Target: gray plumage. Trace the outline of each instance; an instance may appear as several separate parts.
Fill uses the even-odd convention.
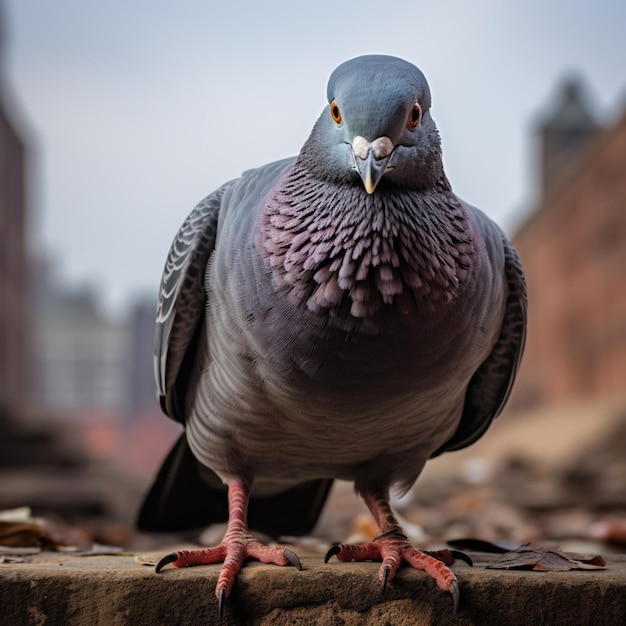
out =
[[[185,221],[171,248],[163,276],[157,320],[156,377],[161,405],[167,414],[185,425],[186,439],[206,483],[219,490],[220,481],[238,480],[251,485],[253,496],[271,496],[312,480],[338,478],[354,481],[357,491],[410,488],[430,456],[468,445],[481,436],[506,402],[522,353],[525,335],[526,295],[522,269],[515,250],[500,229],[480,211],[457,198],[444,174],[438,132],[430,114],[430,91],[422,72],[403,60],[383,56],[364,56],[344,63],[330,76],[327,105],[298,157],[248,171],[204,199]],[[143,526],[149,526],[154,511],[146,511]]]

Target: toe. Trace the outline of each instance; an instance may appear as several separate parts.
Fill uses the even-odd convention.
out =
[[[218,617],[220,622],[222,621],[224,608],[225,600],[227,596],[227,592],[225,588],[222,588],[216,593],[218,601]]]
[[[329,549],[325,556],[324,562],[328,564],[328,562],[332,556],[334,556],[338,555],[341,551],[341,546],[339,545],[335,545]]]
[[[473,567],[473,561],[469,555],[464,552],[456,550],[450,550],[451,555],[456,559],[460,559],[466,563],[471,567]]]
[[[289,561],[289,563],[295,567],[300,571],[303,569],[300,561],[297,555],[293,551],[289,549],[285,549],[284,554],[285,558]]]
[[[178,553],[170,553],[161,559],[156,566],[156,573],[159,573],[167,564],[174,563],[178,558]]]
[[[381,591],[384,595],[389,577],[391,567],[386,566],[382,568],[382,580]]]
[[[455,579],[450,585],[450,589],[449,590],[452,595],[453,601],[453,614],[457,614],[460,602],[460,588],[458,583]]]

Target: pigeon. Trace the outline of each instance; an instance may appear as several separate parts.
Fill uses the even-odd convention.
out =
[[[456,196],[444,172],[439,134],[431,114],[431,94],[425,75],[410,62],[392,56],[364,55],[344,62],[331,73],[327,88],[327,103],[298,156],[247,171],[202,200],[184,222],[172,244],[163,273],[157,315],[155,370],[162,411],[185,426],[183,433],[165,461],[139,512],[140,529],[172,531],[228,521],[225,537],[217,547],[167,554],[156,569],[223,562],[215,591],[220,611],[246,558],[302,568],[298,557],[288,547],[264,545],[251,530],[277,537],[311,532],[334,479],[352,481],[381,530],[370,544],[333,546],[325,559],[382,561],[378,575],[384,589],[403,564],[427,572],[441,589],[452,594],[455,612],[461,596],[457,577],[447,564],[410,544],[390,505],[391,492],[407,493],[430,457],[467,446],[482,436],[507,401],[522,355],[526,330],[526,287],[520,259],[505,233],[483,213]]]

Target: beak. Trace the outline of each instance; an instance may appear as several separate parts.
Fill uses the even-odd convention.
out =
[[[357,170],[363,182],[365,189],[368,194],[372,194],[375,190],[378,184],[382,178],[386,170],[386,166],[389,156],[382,159],[376,159],[371,150],[365,160],[355,157],[355,161],[357,166]]]
[[[378,138],[371,143],[358,135],[353,141],[352,145],[352,149],[354,160],[354,165],[363,182],[365,189],[368,194],[373,194],[378,184],[387,170],[387,164],[395,146],[388,137],[382,137]]]

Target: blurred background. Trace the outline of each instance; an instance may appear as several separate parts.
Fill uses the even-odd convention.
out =
[[[501,224],[516,244],[526,269],[530,302],[527,352],[505,415],[472,448],[433,460],[411,494],[395,502],[418,537],[434,541],[460,534],[491,539],[575,538],[618,541],[626,512],[626,91],[626,4],[612,0],[591,3],[482,1],[318,3],[305,7],[289,2],[163,2],[0,0],[0,510],[29,505],[34,513],[79,526],[87,539],[133,545],[132,523],[143,494],[179,429],[158,410],[152,377],[152,342],[157,285],[171,239],[191,208],[208,193],[243,170],[297,153],[324,105],[326,80],[334,67],[351,56],[375,52],[401,56],[421,66],[433,89],[433,115],[441,131],[446,171],[457,193]],[[350,486],[338,484],[316,534],[329,540],[371,531]]]

